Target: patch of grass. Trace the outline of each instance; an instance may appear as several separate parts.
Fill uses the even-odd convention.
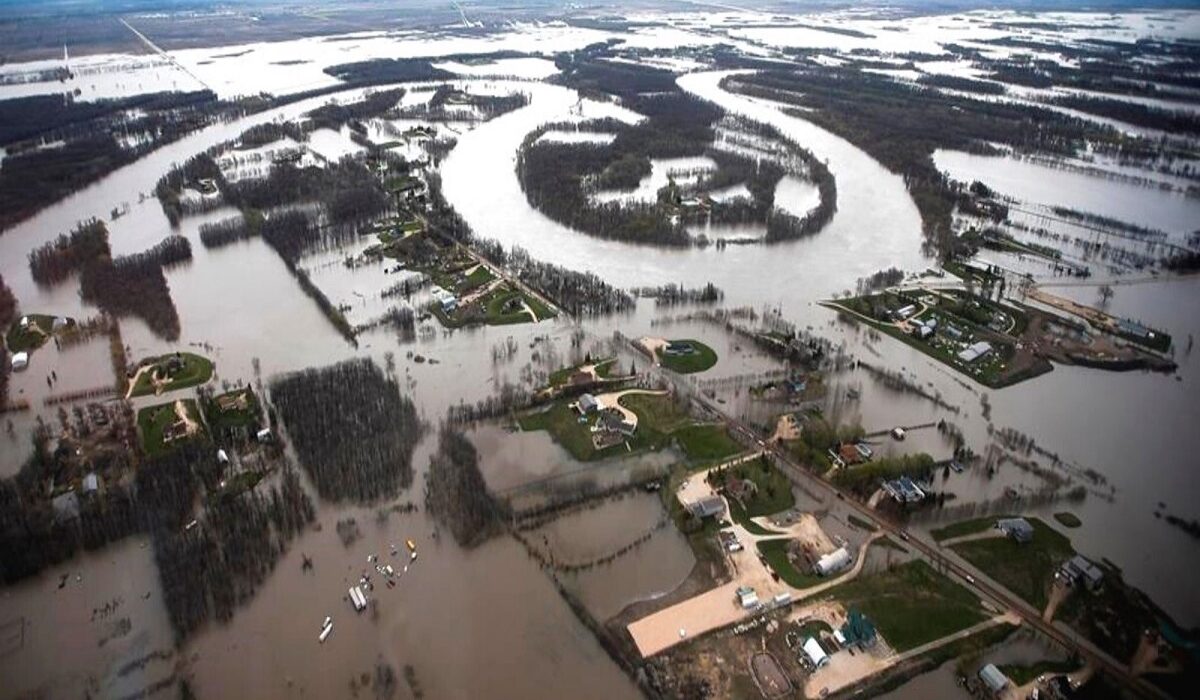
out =
[[[916,560],[879,573],[855,579],[832,589],[832,596],[848,608],[857,608],[872,621],[891,646],[899,653],[952,634],[983,621],[987,617],[980,607],[978,599],[968,590],[940,574],[924,561]]]
[[[670,433],[691,424],[693,420],[670,395],[638,394],[629,394],[618,399],[621,405],[635,412],[639,418],[639,432],[645,428],[662,433]]]
[[[186,352],[179,352],[147,359],[140,364],[138,368],[151,365],[157,368],[144,371],[138,376],[131,395],[135,397],[156,394],[156,388],[150,376],[156,371],[168,374],[168,379],[162,386],[163,393],[202,384],[212,379],[214,366],[211,360],[197,354]],[[177,358],[182,365],[170,371],[169,364]]]
[[[1003,515],[986,516],[962,521],[939,528],[931,530],[930,534],[935,541],[941,541],[982,532],[992,528],[997,520],[1019,517],[1011,514],[1001,514]]]
[[[6,345],[11,353],[30,352],[41,347],[53,336],[53,325],[55,316],[40,314],[27,314],[22,316],[30,321],[27,327],[22,329],[19,318],[11,325],[5,338]],[[75,320],[67,319],[68,328],[75,325]]]
[[[519,417],[518,422],[521,429],[528,431],[545,430],[549,432],[555,441],[563,447],[577,460],[588,461],[626,451],[623,444],[615,445],[599,451],[595,450],[589,429],[589,423],[581,423],[579,414],[571,409],[565,401],[553,403],[548,409],[525,414]]]
[[[723,424],[705,424],[682,427],[676,430],[673,435],[683,452],[693,461],[712,461],[726,458],[742,451],[743,447],[731,437]]]
[[[187,438],[179,438],[166,443],[164,437],[169,427],[175,424],[178,420],[174,402],[146,407],[138,412],[137,421],[142,437],[143,450],[149,456],[155,456],[166,452],[185,441],[197,438],[204,434],[203,425],[200,421],[200,412],[194,400],[188,399],[181,401],[188,416],[194,421],[200,424],[200,431]]]
[[[794,588],[803,589],[817,585],[828,580],[813,573],[800,571],[787,557],[787,546],[790,538],[779,538],[781,539],[763,540],[757,542],[758,551],[765,557],[770,568],[785,582]]]
[[[1077,528],[1081,526],[1081,520],[1075,514],[1068,512],[1060,512],[1053,515],[1054,519],[1064,526],[1070,528]]]
[[[1009,664],[1000,665],[998,669],[1017,686],[1024,685],[1047,673],[1069,673],[1079,669],[1079,664],[1066,660],[1062,661],[1042,660],[1031,665]]]
[[[729,514],[732,520],[743,527],[752,534],[759,535],[772,535],[779,534],[763,527],[752,521],[744,508],[738,503],[736,499],[728,499],[729,509]]]
[[[872,532],[878,529],[878,526],[873,522],[864,519],[854,514],[850,514],[848,517],[848,521],[853,525],[859,528]]]
[[[1039,610],[1044,608],[1048,599],[1047,593],[1055,571],[1062,563],[1076,554],[1069,539],[1037,518],[1026,518],[1035,531],[1030,542],[1019,543],[1009,538],[991,538],[964,542],[951,546],[957,553],[997,582]]]
[[[457,294],[463,294],[479,288],[495,279],[495,277],[487,267],[481,264],[477,267],[468,275],[463,280],[456,290]]]
[[[771,515],[791,509],[795,503],[790,481],[764,457],[759,458],[714,472],[709,472],[709,479],[722,479],[721,484],[730,478],[746,479],[754,482],[757,488],[753,494],[745,499],[744,506],[747,516],[751,518]],[[728,498],[731,503],[738,499]]]
[[[885,536],[875,540],[872,545],[894,550],[907,555],[909,550],[889,536]]]
[[[660,365],[665,368],[681,374],[697,373],[708,369],[715,365],[718,359],[717,353],[708,346],[696,340],[689,339],[667,341],[672,345],[691,346],[694,351],[684,355],[669,354],[660,348],[656,353]]]

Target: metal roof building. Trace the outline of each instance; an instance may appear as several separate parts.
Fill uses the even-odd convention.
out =
[[[814,573],[821,576],[828,576],[846,568],[852,563],[853,558],[846,547],[842,547],[834,551],[823,556],[814,564],[813,569]]]
[[[981,680],[993,694],[997,694],[1004,690],[1010,683],[1009,679],[993,664],[988,664],[979,671],[979,677]]]
[[[688,507],[692,514],[699,518],[715,516],[723,514],[725,510],[724,500],[717,496],[709,496],[698,501],[691,503]]]
[[[994,526],[1016,542],[1023,543],[1031,541],[1034,534],[1034,530],[1031,524],[1023,518],[999,519]]]
[[[803,643],[802,648],[809,661],[813,664],[814,668],[820,668],[829,662],[829,656],[814,637],[810,637]]]
[[[966,363],[971,363],[989,354],[992,350],[991,345],[985,341],[979,341],[969,346],[958,354],[958,359]]]

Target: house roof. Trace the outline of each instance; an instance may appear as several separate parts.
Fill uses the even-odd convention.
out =
[[[987,664],[979,671],[979,677],[991,691],[996,692],[1005,688],[1010,682],[1008,678],[993,664]]]

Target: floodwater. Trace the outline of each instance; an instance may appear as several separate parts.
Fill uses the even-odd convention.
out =
[[[1192,424],[1200,411],[1196,361],[1179,349],[1177,375],[1102,372],[1068,367],[1000,392],[983,389],[906,346],[841,325],[814,302],[854,287],[854,280],[890,266],[919,271],[932,262],[921,253],[920,219],[901,179],[848,143],[763,101],[723,92],[718,83],[726,73],[699,72],[678,79],[685,90],[776,128],[827,162],[838,183],[838,212],[823,232],[807,240],[769,246],[668,250],[592,239],[552,222],[529,206],[512,170],[517,149],[528,132],[549,121],[637,116],[617,106],[584,100],[581,115],[570,114],[579,97],[567,88],[525,81],[492,81],[492,88],[527,91],[531,104],[465,132],[442,167],[445,195],[480,235],[525,248],[538,259],[596,273],[620,287],[715,282],[726,294],[723,306],[771,307],[784,318],[833,338],[858,358],[904,374],[961,411],[953,414],[917,397],[884,388],[861,369],[831,376],[831,397],[853,385],[859,400],[831,399],[830,409],[872,431],[945,419],[958,425],[974,448],[988,444],[990,427],[1019,429],[1069,462],[1104,473],[1115,500],[1092,497],[1072,509],[1084,524],[1068,533],[1081,552],[1110,559],[1185,626],[1200,622],[1200,604],[1178,562],[1194,561],[1195,540],[1152,516],[1159,503],[1186,520],[1199,516],[1200,485],[1191,472],[1200,439]],[[453,545],[423,514],[393,515],[380,527],[371,509],[319,506],[321,529],[299,537],[254,599],[226,626],[213,625],[185,644],[181,653],[202,697],[343,696],[353,674],[372,670],[378,658],[400,670],[410,663],[427,697],[635,697],[635,690],[561,601],[550,580],[512,539],[502,537],[468,553]],[[166,273],[183,328],[179,343],[165,343],[134,318],[120,322],[131,359],[184,346],[201,346],[216,359],[219,381],[249,382],[257,359],[263,376],[362,355],[395,358],[397,376],[433,426],[451,405],[483,399],[505,383],[520,384],[535,355],[567,354],[571,327],[564,322],[433,334],[403,344],[389,331],[369,332],[354,349],[336,333],[270,248],[257,239],[210,251],[198,243],[198,225],[232,213],[220,210],[185,220],[178,231],[193,241],[194,260]],[[158,661],[122,678],[115,668],[171,642],[150,552],[135,537],[0,592],[0,626],[22,616],[29,618],[25,650],[0,657],[4,688],[76,695],[85,687],[120,697],[170,674]],[[330,99],[322,97],[205,129],[114,173],[0,236],[0,269],[25,311],[90,317],[73,281],[44,290],[30,279],[25,254],[87,216],[109,217],[113,207],[129,210],[111,224],[114,253],[137,253],[172,232],[151,190],[166,168],[259,122],[300,114]],[[1196,226],[1194,201],[1144,188],[1047,169],[1038,172],[1037,192],[1016,188],[1025,173],[971,162],[963,177],[984,179],[1005,194],[1052,201],[1180,233]],[[421,50],[434,43],[390,36],[365,54],[343,51],[347,44],[308,40],[232,58],[228,48],[177,52],[205,76],[222,75],[221,93],[327,85],[320,61],[283,67],[271,63],[318,45],[326,63],[369,57],[370,51]],[[677,534],[667,528],[613,563],[566,579],[598,617],[669,589],[691,566]],[[685,310],[659,312],[644,300],[633,315],[582,323],[593,335],[696,337],[718,349],[723,361],[695,381],[728,380],[777,368],[709,323],[664,320]],[[509,433],[489,425],[473,432],[489,485],[500,490],[567,473],[577,466],[542,433]],[[1200,327],[1200,279],[1118,285],[1111,310],[1168,330],[1181,347]],[[12,376],[12,395],[28,397],[38,411],[46,394],[105,384],[112,379],[105,340],[59,353],[48,347],[35,353],[30,371]],[[637,497],[573,516],[552,527],[558,545],[581,557],[627,542],[654,521],[653,499]],[[410,536],[418,541],[421,558],[397,588],[379,590],[379,619],[354,615],[341,596],[368,556]],[[992,480],[979,473],[952,474],[947,488],[964,500],[994,498],[1008,486],[1036,488],[1036,479],[1007,466]],[[339,302],[378,282],[376,271],[340,270],[325,257],[304,261]],[[89,626],[90,609],[119,596],[132,625],[129,635],[97,646],[110,627]],[[9,415],[20,438],[0,438],[0,474],[13,474],[28,451],[24,435],[37,411]],[[608,465],[583,477],[605,486],[627,478],[637,469],[662,469],[674,458],[666,453]],[[549,26],[535,33],[560,48],[589,43],[607,33]],[[923,429],[903,445],[880,441],[882,452],[923,449],[944,457],[945,440]],[[950,695],[940,669],[902,689],[905,697]],[[337,540],[333,525],[348,514],[359,519],[365,538],[348,549]],[[414,458],[419,480],[401,499],[419,501],[432,438],[425,439]],[[488,39],[455,39],[437,50],[444,55],[505,45]],[[678,30],[637,36],[638,42],[697,41],[695,33]],[[1095,284],[1054,290],[1082,301],[1095,301]],[[335,617],[335,632],[324,646],[315,638],[325,614]],[[914,22],[912,32],[937,32],[956,21]],[[63,645],[72,645],[72,672],[56,667]],[[316,572],[300,574],[300,553],[315,557]],[[509,360],[490,359],[509,340],[517,348]],[[44,381],[51,368],[61,377],[52,392]],[[73,574],[65,589],[57,590],[58,573]],[[965,25],[1013,16],[984,14]]]
[[[1128,183],[1060,169],[1008,156],[981,156],[958,151],[939,150],[934,153],[935,165],[955,179],[966,182],[979,180],[1000,193],[1026,202],[1067,207],[1162,230],[1179,238],[1195,230],[1200,223],[1200,199],[1160,188],[1133,186]],[[1055,183],[1053,188],[1046,187],[1047,180]]]

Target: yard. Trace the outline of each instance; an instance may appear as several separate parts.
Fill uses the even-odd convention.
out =
[[[205,412],[208,423],[216,437],[227,438],[249,439],[260,425],[260,406],[257,398],[250,386],[228,392],[214,397],[205,403]]]
[[[1009,537],[981,539],[963,542],[951,546],[956,552],[991,578],[1039,610],[1044,609],[1048,601],[1048,590],[1052,582],[1054,573],[1063,562],[1076,554],[1067,537],[1054,530],[1037,518],[1026,518],[1035,531],[1030,542],[1019,543]]]
[[[213,362],[202,356],[186,352],[178,352],[171,354],[150,358],[139,364],[138,373],[130,395],[134,397],[166,392],[202,384],[212,379],[214,367]]]
[[[742,446],[733,439],[723,424],[704,424],[683,427],[676,430],[673,435],[681,449],[693,462],[704,462],[720,460],[731,456],[743,451]]]
[[[138,412],[137,421],[142,438],[143,449],[148,456],[154,456],[168,451],[179,441],[203,434],[203,425],[200,421],[200,413],[195,400],[187,399],[143,408]],[[183,410],[194,427],[190,433],[185,433],[169,442],[166,438],[171,427],[180,422],[175,404],[182,404]]]
[[[718,359],[717,353],[708,346],[696,340],[690,339],[668,341],[667,348],[660,348],[655,352],[660,365],[665,368],[681,374],[695,373],[704,371],[715,365]],[[680,348],[680,353],[669,352],[669,348]]]
[[[785,582],[794,588],[803,589],[819,584],[828,580],[810,572],[805,572],[797,569],[787,556],[789,538],[778,538],[780,539],[762,540],[756,543],[758,550],[766,560],[771,569]]]
[[[786,476],[776,469],[763,456],[759,458],[724,469],[719,472],[709,472],[709,479],[722,479],[725,484],[732,478],[747,480],[755,484],[753,494],[742,499],[746,518],[751,518],[771,515],[791,509],[794,505],[795,501],[790,482]],[[736,498],[729,498],[731,508],[737,508]]]
[[[23,317],[29,320],[28,327],[22,328],[19,319],[12,324],[5,338],[8,349],[13,353],[30,351],[35,350],[45,344],[53,334],[54,316],[39,314],[28,314]],[[71,319],[66,319],[68,327],[75,325],[75,321]]]
[[[999,514],[961,521],[939,528],[933,529],[930,533],[935,541],[941,541],[982,532],[992,528],[997,520],[1020,517],[1012,514]]]
[[[567,399],[556,401],[549,408],[533,411],[519,416],[517,421],[522,431],[545,430],[577,460],[587,461],[644,450],[658,450],[665,446],[675,432],[691,425],[693,420],[669,395],[629,394],[620,398],[618,402],[638,415],[637,431],[628,441],[628,451],[624,442],[599,450],[594,449],[590,426],[596,422],[595,414],[584,419],[570,406],[571,400]]]
[[[848,609],[856,608],[872,621],[890,645],[899,653],[955,633],[985,620],[986,616],[974,594],[936,571],[924,561],[916,560],[873,575],[859,577],[832,589],[833,597]]]

